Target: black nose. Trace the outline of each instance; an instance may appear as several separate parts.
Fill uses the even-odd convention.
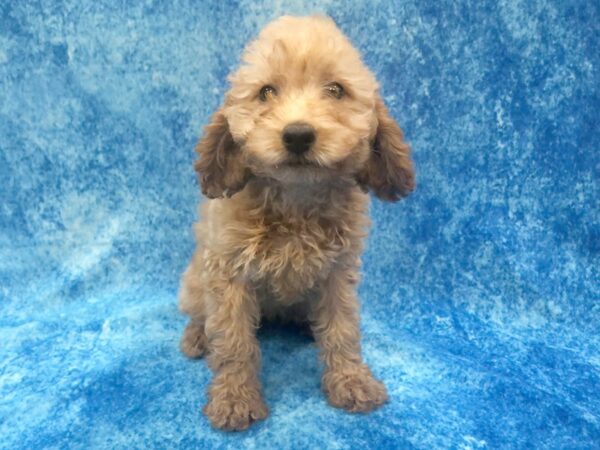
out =
[[[282,138],[286,148],[290,152],[299,155],[308,151],[315,140],[315,131],[313,127],[308,124],[300,122],[296,122],[286,126],[283,131]]]

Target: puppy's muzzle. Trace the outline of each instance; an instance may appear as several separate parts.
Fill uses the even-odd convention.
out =
[[[308,124],[300,122],[296,122],[288,125],[284,128],[282,135],[282,139],[286,149],[291,153],[298,155],[306,153],[314,142],[316,138],[316,133],[314,128]]]

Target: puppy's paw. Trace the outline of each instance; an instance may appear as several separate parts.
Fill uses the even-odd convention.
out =
[[[248,428],[251,423],[266,418],[268,414],[268,410],[261,397],[260,393],[257,389],[242,387],[231,391],[226,391],[220,390],[216,392],[211,392],[211,398],[203,411],[210,421],[213,427],[229,431],[240,431]]]
[[[190,358],[200,358],[205,354],[207,346],[207,339],[204,330],[204,325],[193,321],[190,321],[185,330],[180,341],[180,348],[183,353]]]
[[[385,386],[379,381],[375,379],[366,365],[362,365],[351,369],[331,370],[326,373],[323,378],[323,387],[330,404],[335,407],[342,408],[350,412],[369,412],[379,407],[386,402],[388,398]]]

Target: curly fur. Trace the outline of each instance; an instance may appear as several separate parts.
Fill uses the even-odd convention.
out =
[[[378,92],[378,84],[351,44],[330,19],[323,17],[283,17],[268,25],[246,49],[241,67],[230,76],[231,86],[223,105],[213,117],[197,147],[199,158],[195,165],[204,194],[210,199],[201,206],[201,220],[196,226],[197,248],[181,282],[180,307],[191,319],[180,342],[183,352],[192,358],[206,355],[214,376],[204,412],[215,427],[238,431],[267,416],[258,376],[260,352],[255,333],[262,316],[309,323],[325,366],[322,384],[331,405],[355,412],[366,412],[383,404],[387,398],[385,387],[375,379],[360,357],[359,304],[356,293],[363,239],[368,225],[368,189],[384,200],[394,201],[414,190],[414,176],[409,149],[396,122],[390,116]],[[298,121],[309,123],[316,131],[316,142],[299,165],[282,145],[282,130],[287,124]],[[332,82],[342,85],[347,95],[338,99],[327,95],[323,87]],[[258,95],[263,85],[275,86],[278,94],[262,102]]]

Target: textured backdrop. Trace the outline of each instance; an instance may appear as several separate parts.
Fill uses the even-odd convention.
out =
[[[600,3],[596,1],[371,1],[365,2],[197,1],[145,1],[134,7],[117,0],[0,1],[0,447],[10,449],[61,448],[421,448],[599,448],[600,429]],[[365,254],[362,319],[365,358],[390,389],[391,403],[369,416],[353,416],[330,408],[319,390],[319,367],[314,346],[294,331],[274,328],[260,332],[264,360],[262,376],[271,416],[247,432],[231,435],[212,431],[200,411],[210,373],[204,362],[184,360],[177,347],[184,321],[175,307],[178,278],[194,249],[191,229],[200,195],[192,168],[193,146],[201,128],[220,101],[245,43],[269,20],[285,13],[305,14],[325,11],[348,34],[382,83],[384,97],[413,146],[419,187],[410,199],[395,205],[372,202],[374,225]]]

